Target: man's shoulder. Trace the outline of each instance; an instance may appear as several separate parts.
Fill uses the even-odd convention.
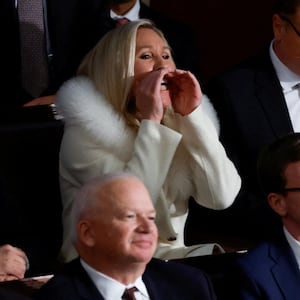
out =
[[[226,69],[209,80],[204,89],[204,92],[210,97],[214,97],[214,95],[220,91],[227,90],[241,93],[247,92],[248,94],[249,89],[254,89],[258,85],[275,85],[277,75],[271,61],[269,53],[267,50],[265,50],[255,55],[245,59],[234,65]]]
[[[263,71],[269,70],[272,66],[270,56],[268,51],[264,50],[264,51],[258,53],[254,55],[248,57],[242,60],[236,64],[230,67],[223,71],[220,75],[216,77],[224,80],[233,77],[239,76],[242,74],[250,74]]]
[[[93,283],[81,265],[78,258],[70,262],[63,265],[47,283],[43,286],[42,286],[37,294],[37,299],[67,299],[65,300],[72,299],[81,299],[80,294],[82,292],[87,292],[91,294],[97,293],[96,289]]]
[[[264,241],[255,246],[254,248],[249,250],[246,254],[239,258],[236,262],[236,266],[246,271],[247,272],[256,272],[259,270],[263,271],[267,270],[267,266],[271,263],[270,256],[270,248],[275,246],[272,243],[268,241]]]
[[[149,263],[146,270],[151,274],[161,274],[160,276],[167,278],[171,278],[173,277],[185,279],[196,278],[196,277],[200,278],[204,278],[208,275],[201,270],[197,268],[177,262],[170,261],[166,261],[159,259],[153,258]]]
[[[148,288],[158,294],[165,299],[185,299],[185,297],[190,297],[190,299],[215,299],[215,293],[213,289],[212,283],[208,275],[197,268],[192,267],[179,262],[165,261],[156,259],[152,259],[148,265],[143,275],[143,279],[147,287]]]

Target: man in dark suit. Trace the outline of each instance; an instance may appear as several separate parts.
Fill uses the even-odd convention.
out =
[[[79,64],[85,53],[85,49],[77,46],[86,43],[85,36],[81,33],[93,31],[90,27],[90,19],[95,10],[101,11],[105,1],[99,0],[78,0],[52,1],[41,0],[44,12],[44,44],[47,57],[49,81],[47,86],[38,96],[32,95],[25,90],[21,82],[21,56],[20,25],[18,13],[19,1],[3,0],[0,3],[0,29],[1,37],[3,42],[0,50],[2,59],[1,68],[3,74],[0,85],[1,89],[0,110],[2,112],[6,111],[13,112],[24,104],[37,97],[53,95],[64,81],[74,75]]]
[[[265,202],[257,184],[256,173],[256,163],[259,152],[263,146],[286,134],[300,130],[300,103],[299,90],[295,87],[300,81],[300,37],[296,30],[300,29],[300,1],[276,0],[274,4],[273,24],[274,38],[269,47],[265,52],[238,65],[212,80],[204,91],[213,103],[219,115],[221,131],[220,138],[229,156],[235,164],[242,179],[242,190],[231,207],[223,212],[217,212],[205,211],[203,221],[207,227],[211,228],[215,227],[215,231],[224,231],[220,234],[234,234],[238,237],[250,241],[250,245],[274,232],[274,228],[279,225],[278,219]]]
[[[258,163],[258,179],[271,207],[281,218],[283,226],[275,237],[259,244],[245,255],[239,258],[236,265],[236,280],[233,281],[238,294],[234,299],[241,299],[248,300],[252,299],[281,300],[293,300],[299,298],[300,288],[300,274],[299,270],[300,266],[300,133],[294,133],[279,139],[272,143],[263,150]]]
[[[128,289],[135,289],[134,295],[142,299],[204,299],[216,299],[211,283],[208,277],[198,269],[192,268],[179,263],[172,263],[152,258],[157,245],[158,232],[155,222],[155,210],[150,196],[143,183],[137,178],[128,174],[121,173],[117,174],[108,174],[92,180],[83,187],[74,202],[71,213],[73,226],[72,239],[80,256],[64,266],[63,270],[47,282],[38,292],[37,299],[126,299],[123,293]]]

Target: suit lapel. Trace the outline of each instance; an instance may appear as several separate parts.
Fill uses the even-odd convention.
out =
[[[79,259],[77,259],[77,260],[73,262],[73,269],[72,271],[74,275],[75,273],[74,280],[74,284],[80,296],[80,299],[85,300],[89,300],[93,299],[98,300],[105,300],[96,287],[86,272],[81,265]]]
[[[281,291],[284,296],[284,299],[295,299],[295,295],[300,295],[300,272],[294,255],[292,251],[284,237],[283,236],[279,246],[270,245],[270,256],[275,263],[271,270],[272,273],[280,291]]]
[[[288,133],[293,132],[292,124],[289,115],[287,107],[282,90],[281,86],[279,82],[272,64],[270,60],[269,55],[265,55],[261,60],[262,68],[258,68],[255,79],[257,88],[256,93],[257,98],[260,102],[264,110],[266,117],[269,122],[270,126],[276,137],[279,137]]]
[[[149,296],[151,300],[164,300],[160,298],[159,292],[154,281],[151,278],[147,272],[147,270],[143,275],[143,280],[146,286]]]

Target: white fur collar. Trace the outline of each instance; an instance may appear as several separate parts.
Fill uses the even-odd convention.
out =
[[[91,80],[86,77],[80,76],[71,79],[63,84],[63,86],[58,90],[56,104],[59,112],[67,121],[67,125],[76,125],[81,124],[81,127],[91,135],[96,140],[101,139],[106,141],[108,147],[116,147],[116,141],[118,145],[131,145],[134,138],[134,133],[127,126],[123,117],[117,114],[111,105],[105,100],[103,95],[98,91],[96,89]],[[215,111],[207,96],[203,95],[201,104],[202,108],[214,124],[218,133],[220,132],[220,127],[216,112]]]
[[[84,131],[87,131],[89,135],[96,140],[105,140],[107,148],[116,147],[116,141],[118,145],[132,145],[133,133],[127,126],[123,117],[118,115],[111,105],[105,100],[103,95],[97,91],[91,80],[86,77],[80,76],[71,79],[62,85],[63,86],[58,90],[56,104],[59,112],[66,120],[66,125],[70,126],[80,124]]]

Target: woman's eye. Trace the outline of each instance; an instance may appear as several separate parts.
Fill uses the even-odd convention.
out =
[[[151,55],[149,54],[143,54],[142,56],[141,54],[141,59],[150,59],[151,57]]]
[[[163,57],[163,59],[167,60],[171,57],[170,56],[169,54],[165,54],[161,57]]]

